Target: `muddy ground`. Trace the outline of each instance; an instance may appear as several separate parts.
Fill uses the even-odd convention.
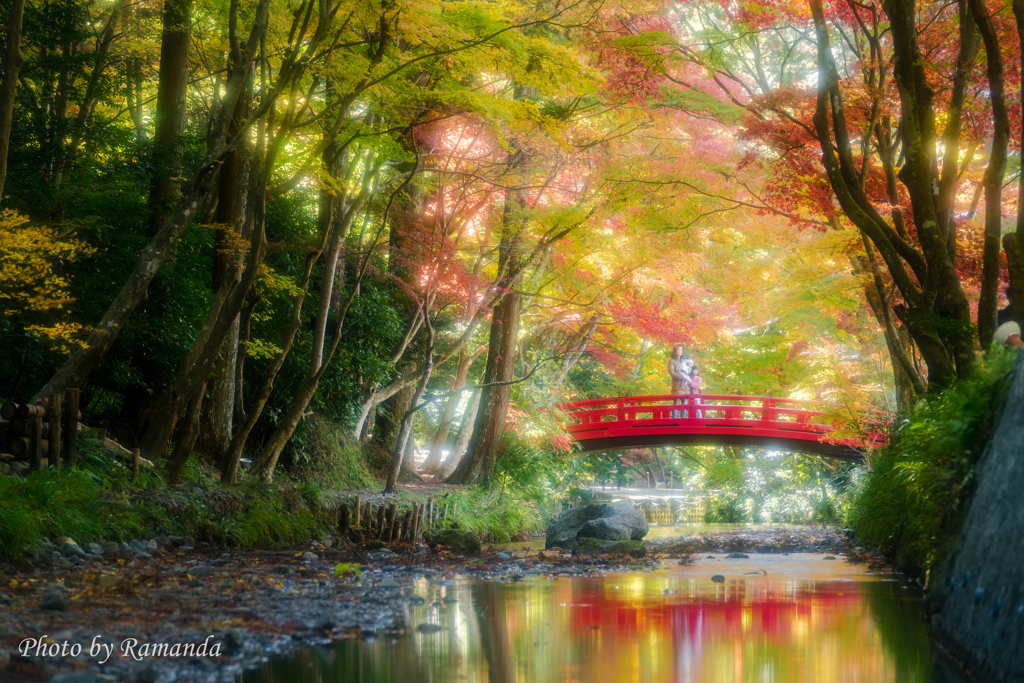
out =
[[[504,551],[487,547],[479,557],[467,557],[442,549],[413,546],[369,550],[342,542],[284,551],[239,551],[162,537],[157,544],[87,546],[88,553],[64,546],[42,551],[36,562],[22,566],[0,565],[0,681],[50,681],[62,683],[93,683],[116,681],[224,681],[267,658],[301,647],[341,638],[367,638],[404,633],[409,625],[408,604],[418,599],[407,585],[420,576],[442,584],[459,576],[478,580],[513,581],[536,575],[577,575],[650,569],[662,560],[684,561],[695,553],[811,552],[837,555],[837,559],[872,560],[849,547],[840,532],[818,528],[745,531],[647,540],[648,557],[642,560],[576,558],[560,551]]]

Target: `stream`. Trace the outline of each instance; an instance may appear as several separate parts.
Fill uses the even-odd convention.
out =
[[[698,557],[690,566],[668,559],[640,571],[594,575],[545,574],[534,571],[514,573],[500,580],[433,580],[423,576],[401,587],[410,600],[407,633],[336,642],[268,661],[235,677],[236,683],[385,683],[465,681],[471,683],[635,681],[806,683],[960,683],[964,681],[930,643],[922,613],[923,593],[898,575],[868,570],[867,566],[819,554],[751,554],[749,558],[727,559],[722,553]],[[653,527],[651,537],[666,537],[674,527]]]

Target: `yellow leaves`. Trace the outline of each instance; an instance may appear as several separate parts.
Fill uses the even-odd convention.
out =
[[[266,340],[256,339],[242,342],[248,357],[255,359],[271,359],[282,353],[282,349],[278,346]]]
[[[96,252],[82,241],[62,235],[47,227],[30,223],[29,219],[11,210],[0,213],[0,308],[6,318],[28,317],[26,330],[49,343],[54,349],[69,354],[86,330],[80,324],[53,318],[65,315],[67,305],[74,300],[70,293],[70,281],[57,270],[63,264]]]
[[[226,224],[216,223],[203,226],[217,232],[217,252],[228,255],[238,261],[247,254],[250,246],[250,240],[241,237],[231,226]]]

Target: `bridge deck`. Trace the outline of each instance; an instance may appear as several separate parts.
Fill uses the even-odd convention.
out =
[[[801,451],[851,460],[861,460],[865,451],[884,444],[885,438],[880,428],[867,442],[857,439],[834,439],[829,436],[835,429],[832,417],[805,402],[780,398],[722,395],[652,395],[578,401],[562,406],[572,421],[565,429],[587,452],[634,447],[702,443],[720,445],[749,445]]]

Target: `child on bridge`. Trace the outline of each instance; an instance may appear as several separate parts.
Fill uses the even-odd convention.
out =
[[[693,364],[692,360],[683,358],[684,350],[682,344],[676,344],[673,348],[671,356],[668,362],[667,368],[671,378],[671,393],[675,395],[690,393],[690,369]],[[673,405],[679,405],[684,403],[684,399],[673,399]],[[680,417],[680,412],[674,409],[670,415],[674,418]]]

